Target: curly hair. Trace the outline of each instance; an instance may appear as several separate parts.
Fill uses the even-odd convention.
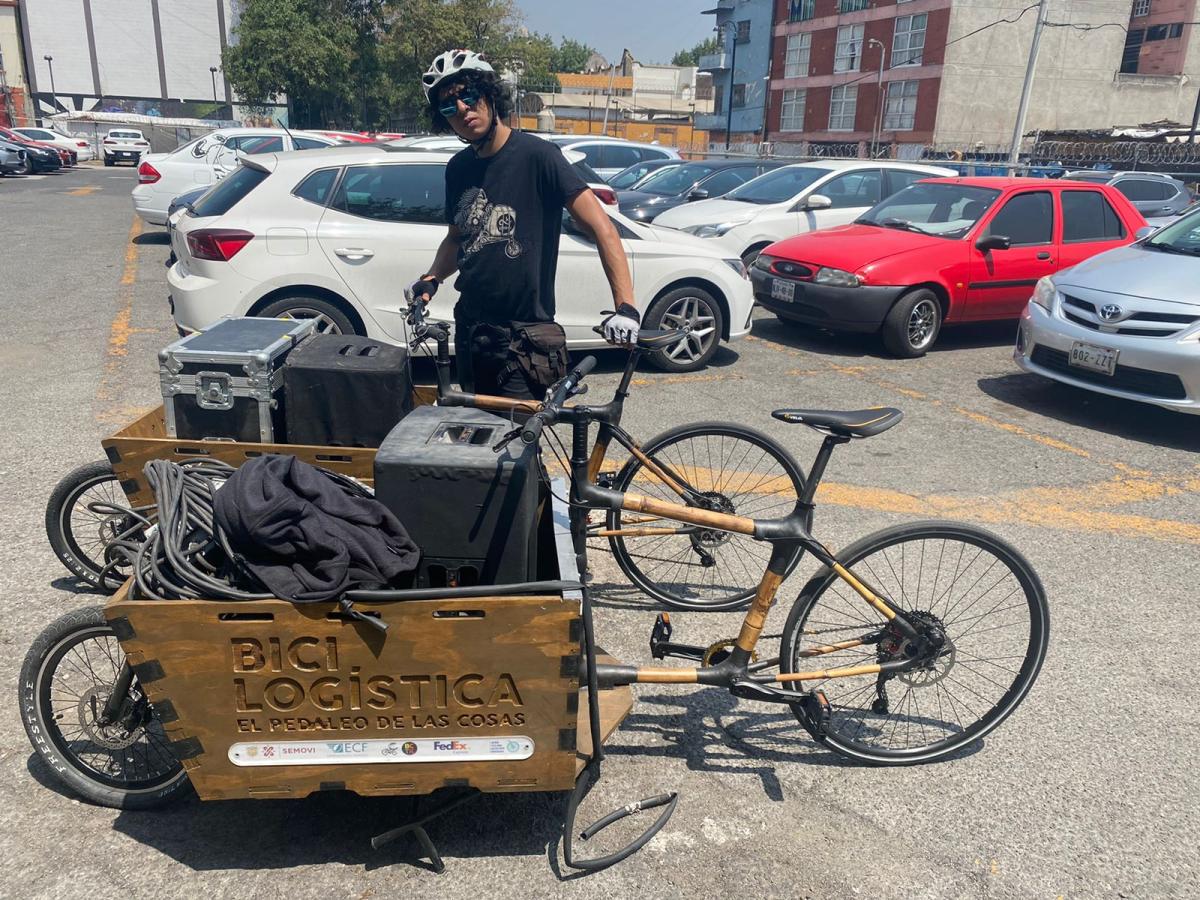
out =
[[[438,109],[438,96],[445,87],[460,84],[477,90],[482,98],[486,100],[493,114],[501,121],[505,121],[512,115],[514,107],[509,85],[493,73],[468,70],[459,73],[440,83],[430,97],[429,110],[432,132],[436,134],[449,133],[453,131],[451,125],[441,114]]]

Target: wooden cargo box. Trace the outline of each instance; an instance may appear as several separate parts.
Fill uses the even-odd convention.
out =
[[[346,617],[333,603],[299,604],[278,600],[248,602],[131,600],[128,582],[107,605],[105,613],[201,799],[303,797],[316,790],[348,789],[364,795],[428,793],[445,786],[468,785],[484,791],[562,791],[573,787],[581,754],[592,746],[579,691],[581,622],[579,596],[575,592],[355,603],[356,610],[381,617],[389,626],[386,633]],[[546,504],[541,540],[549,542],[540,577],[554,580],[574,562],[563,508]],[[602,742],[628,713],[633,698],[628,687],[603,693]]]

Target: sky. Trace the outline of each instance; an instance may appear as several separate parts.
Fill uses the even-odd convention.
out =
[[[701,15],[701,11],[715,7],[716,0],[562,0],[516,0],[529,30],[549,34],[557,43],[564,35],[594,47],[611,62],[617,62],[626,46],[638,61],[668,63],[678,50],[687,49],[711,36],[715,18],[711,15]]]

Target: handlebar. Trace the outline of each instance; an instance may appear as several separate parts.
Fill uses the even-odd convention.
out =
[[[572,394],[581,381],[595,368],[597,361],[595,357],[589,355],[582,360],[567,376],[560,381],[546,401],[543,410],[533,415],[524,425],[521,431],[522,441],[526,444],[534,444],[539,440],[545,426],[555,424],[563,404]]]

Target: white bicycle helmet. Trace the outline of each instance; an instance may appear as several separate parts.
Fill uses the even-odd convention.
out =
[[[435,91],[442,82],[451,77],[465,71],[494,72],[493,67],[474,51],[463,49],[458,49],[445,52],[436,57],[422,77],[422,85],[427,101],[431,102]]]

